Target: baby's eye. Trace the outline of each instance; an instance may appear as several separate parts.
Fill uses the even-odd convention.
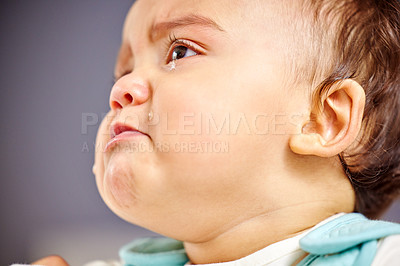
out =
[[[195,56],[201,54],[192,42],[185,40],[174,40],[172,44],[167,55],[167,58],[166,63],[168,64],[174,61],[176,61],[185,58]]]
[[[178,60],[183,58],[197,55],[197,52],[194,51],[185,46],[180,45],[173,48],[172,53],[172,60]]]

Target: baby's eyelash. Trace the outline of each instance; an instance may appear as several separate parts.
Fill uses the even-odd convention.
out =
[[[166,46],[167,50],[169,49],[171,45],[177,41],[178,39],[175,35],[174,33],[170,33],[168,36],[167,43],[166,41]]]

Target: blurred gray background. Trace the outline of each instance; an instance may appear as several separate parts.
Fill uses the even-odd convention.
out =
[[[125,223],[108,210],[98,194],[92,172],[94,140],[98,125],[92,119],[99,117],[108,110],[108,99],[113,77],[113,67],[119,46],[124,18],[134,0],[82,0],[78,1],[44,0],[27,1],[17,0],[0,0],[0,42],[1,132],[0,171],[1,175],[0,194],[0,265],[8,265],[13,262],[28,262],[53,253],[61,254],[74,266],[95,259],[118,258],[118,248],[136,237],[153,234],[135,226]],[[90,126],[82,128],[82,116],[87,117]]]
[[[50,0],[44,1],[0,0],[0,41],[1,131],[0,172],[1,176],[0,195],[0,265],[7,265],[14,262],[28,262],[53,253],[61,254],[73,265],[79,265],[90,260],[118,258],[118,248],[136,237],[154,235],[150,232],[126,223],[111,213],[99,197],[92,172],[95,134],[98,126],[96,122],[108,109],[108,97],[112,84],[113,66],[119,47],[124,17],[134,0],[76,0],[72,1]],[[396,203],[384,218],[400,223],[400,204]],[[86,123],[91,125],[82,127]]]

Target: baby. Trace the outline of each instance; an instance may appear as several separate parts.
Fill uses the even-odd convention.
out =
[[[167,237],[159,239],[139,239],[121,249],[120,254],[123,265],[185,265],[223,263],[219,265],[394,265],[400,261],[400,225],[369,219],[379,217],[400,193],[400,3],[396,0],[319,0],[137,0],[129,12],[124,26],[122,43],[115,69],[116,81],[110,96],[110,112],[99,129],[94,170],[99,191],[109,208],[126,221],[144,227]]]

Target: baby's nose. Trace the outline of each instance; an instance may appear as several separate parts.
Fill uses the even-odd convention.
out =
[[[130,105],[139,105],[145,103],[149,98],[150,91],[148,82],[143,79],[138,77],[132,73],[127,75],[126,75],[118,80],[113,87],[110,95],[110,99],[109,103],[112,110],[122,109],[123,108]]]

